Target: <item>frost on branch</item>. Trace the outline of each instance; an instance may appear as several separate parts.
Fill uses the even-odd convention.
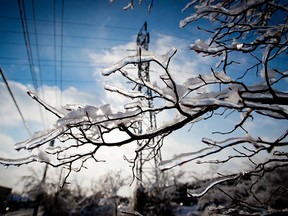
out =
[[[95,157],[95,153],[103,146],[110,147],[126,145],[138,140],[147,140],[147,144],[136,150],[136,158],[137,156],[137,151],[141,151],[146,148],[151,149],[157,146],[148,146],[151,139],[158,136],[160,137],[159,142],[161,142],[161,137],[165,137],[169,133],[164,126],[154,131],[149,128],[143,128],[146,134],[139,134],[139,122],[143,120],[143,115],[153,111],[161,111],[172,108],[168,104],[174,103],[177,97],[175,92],[171,91],[169,96],[167,89],[173,88],[174,82],[169,82],[170,76],[168,72],[168,68],[171,57],[176,53],[176,49],[172,49],[163,55],[158,55],[143,51],[132,57],[128,57],[119,63],[103,71],[103,75],[112,75],[118,70],[124,78],[129,80],[137,85],[142,85],[154,91],[155,98],[163,99],[164,102],[158,107],[150,107],[149,102],[150,98],[139,92],[124,89],[107,84],[104,88],[108,91],[116,93],[128,98],[133,99],[128,103],[123,105],[124,111],[113,111],[110,105],[106,104],[99,106],[72,104],[65,105],[61,109],[57,109],[47,104],[31,91],[27,91],[28,95],[44,107],[48,111],[58,117],[52,128],[46,130],[35,132],[29,139],[15,144],[14,148],[18,151],[23,150],[31,151],[40,148],[44,148],[44,150],[39,149],[39,154],[28,157],[13,160],[1,158],[0,163],[7,165],[20,165],[36,161],[47,163],[55,167],[65,165],[70,170],[80,171],[88,159],[92,159],[97,162],[100,160]],[[144,61],[154,61],[161,66],[166,73],[168,80],[162,78],[162,87],[159,87],[157,83],[152,83],[142,80],[135,74],[126,73],[122,68],[129,64],[133,65]],[[45,147],[44,145],[55,139],[61,140],[61,144],[54,147]],[[109,139],[115,132],[119,134],[119,139],[115,141]],[[177,122],[181,122],[184,118],[179,118]]]
[[[288,166],[287,137],[288,133],[287,124],[288,115],[287,72],[287,62],[283,59],[287,59],[288,37],[288,27],[287,20],[288,10],[287,5],[280,1],[266,1],[262,0],[252,1],[205,1],[198,1],[194,0],[187,4],[182,12],[194,11],[179,23],[181,28],[193,22],[203,34],[203,38],[210,38],[205,40],[199,39],[189,46],[191,50],[206,57],[221,58],[216,65],[217,71],[226,76],[222,77],[218,76],[215,68],[210,68],[215,79],[209,80],[202,74],[186,83],[191,91],[190,95],[182,99],[180,104],[187,109],[199,107],[203,108],[209,106],[214,108],[210,116],[202,119],[212,118],[213,115],[223,116],[224,122],[237,112],[241,118],[229,131],[214,130],[213,134],[225,136],[221,141],[207,137],[202,140],[204,147],[199,150],[175,155],[172,159],[161,162],[160,166],[161,170],[168,170],[179,165],[190,162],[214,164],[222,164],[239,159],[246,160],[252,168],[244,174],[250,176],[261,176],[251,184],[250,192],[258,203],[259,209],[267,210],[268,202],[261,201],[253,192],[252,188],[265,173],[284,166]],[[256,125],[268,121],[278,128],[278,134],[265,134],[260,131],[249,129],[248,125],[250,121]],[[214,185],[230,179],[224,176],[202,190],[202,193],[195,193],[192,195],[198,197],[207,193]],[[249,203],[234,199],[241,204],[253,208]],[[245,133],[243,137],[236,137],[232,134],[241,132]],[[270,154],[269,160],[262,157],[264,152]],[[218,82],[220,84],[218,89],[211,87]],[[229,152],[229,156],[223,157],[224,150]],[[277,154],[279,148],[284,148],[281,154]],[[245,176],[237,176],[238,182]],[[258,154],[262,160],[256,162]],[[200,91],[205,86],[208,90]],[[207,21],[203,26],[203,18]],[[252,134],[260,134],[253,137]]]
[[[78,171],[83,167],[85,161],[91,158],[97,162],[98,160],[93,156],[102,144],[108,146],[110,145],[115,146],[121,145],[121,143],[109,143],[105,141],[106,139],[105,135],[118,128],[123,127],[137,127],[138,122],[141,118],[141,115],[138,110],[127,111],[123,112],[112,112],[109,104],[104,105],[97,107],[96,106],[72,104],[66,105],[60,110],[58,110],[48,105],[35,94],[28,90],[28,95],[39,103],[52,113],[56,115],[58,119],[52,128],[34,133],[29,139],[15,144],[14,148],[18,151],[23,150],[28,150],[29,152],[57,138],[62,142],[65,142],[71,140],[75,140],[76,144],[65,145],[52,147],[48,147],[44,150],[39,149],[37,155],[32,155],[25,158],[13,159],[0,158],[0,163],[7,165],[13,165],[19,166],[23,164],[27,164],[35,161],[47,163],[55,167],[63,165],[67,165],[69,169],[72,169]],[[92,148],[88,152],[82,151],[89,143]],[[79,160],[83,162],[79,165],[71,166]]]
[[[232,132],[237,129],[243,129],[244,124],[251,117],[253,112],[276,118],[286,119],[288,114],[286,103],[271,104],[269,100],[273,100],[273,96],[265,84],[261,83],[253,86],[248,86],[241,82],[236,81],[226,73],[222,71],[214,71],[189,78],[181,84],[176,83],[168,68],[170,61],[176,50],[172,49],[166,54],[161,56],[150,53],[142,53],[125,59],[103,71],[103,74],[111,76],[115,73],[120,73],[123,77],[136,85],[141,85],[152,91],[152,96],[157,102],[151,107],[148,102],[152,98],[140,92],[106,84],[104,89],[131,99],[129,103],[123,105],[124,112],[113,112],[109,104],[97,106],[73,104],[67,105],[58,110],[48,105],[30,91],[30,96],[59,118],[51,129],[34,133],[32,137],[15,145],[15,150],[33,150],[56,138],[64,143],[54,147],[46,147],[44,152],[52,158],[48,160],[34,156],[14,161],[4,160],[0,163],[19,165],[35,161],[45,162],[53,166],[67,165],[72,170],[80,171],[88,159],[99,161],[94,155],[102,145],[110,147],[125,145],[138,140],[147,144],[135,149],[136,155],[134,159],[126,159],[134,164],[139,152],[147,148],[153,150],[159,145],[151,146],[148,141],[157,137],[157,144],[163,141],[165,137],[189,123],[193,123],[211,118],[216,111],[220,109],[240,111],[241,120]],[[173,159],[163,162],[158,166],[162,170],[166,170],[178,165],[217,153],[222,149],[237,144],[250,143],[256,148],[267,149],[274,145],[268,141],[240,138],[227,139],[227,145],[220,147],[215,140],[203,139],[203,142],[211,146],[196,152],[181,154]],[[134,72],[124,71],[126,65],[133,65],[141,61],[155,61],[164,70],[158,73],[158,79],[150,82],[141,79]],[[140,135],[138,131],[138,124],[147,113],[154,112],[158,115],[165,113],[171,114],[171,110],[175,113],[173,118],[169,121],[159,121],[158,129],[145,128]],[[124,138],[112,142],[107,139],[108,135],[115,132],[125,134]],[[287,102],[287,94],[274,91],[280,101]],[[89,151],[79,151],[87,145],[91,147]],[[70,140],[75,140],[76,144],[63,145]],[[81,161],[80,165],[74,166],[77,161]],[[216,90],[218,86],[222,85],[220,90]],[[153,159],[153,153],[148,159]]]
[[[143,49],[142,49],[140,54],[139,55],[127,57],[122,60],[118,63],[110,67],[103,70],[102,74],[105,76],[107,76],[116,71],[122,68],[128,64],[136,64],[142,62],[147,62],[154,61],[158,63],[161,66],[166,69],[168,67],[171,57],[175,54],[177,50],[174,48],[163,55],[155,55],[155,54],[150,52]]]
[[[195,13],[180,22],[181,28],[203,18],[209,21],[213,21],[213,25],[198,26],[199,30],[203,32],[208,40],[198,39],[190,46],[190,50],[207,57],[217,58],[218,62],[215,68],[211,67],[210,71],[195,71],[199,74],[177,83],[170,65],[177,50],[173,48],[164,55],[156,54],[139,49],[135,55],[127,57],[103,71],[103,76],[113,76],[116,72],[126,81],[132,84],[135,88],[114,86],[110,84],[105,85],[105,90],[131,100],[123,106],[122,111],[115,111],[107,104],[99,106],[77,105],[67,105],[58,110],[48,105],[31,92],[30,96],[58,118],[53,127],[47,130],[35,133],[31,138],[15,145],[15,149],[32,150],[56,138],[62,143],[54,147],[46,147],[45,153],[50,155],[49,161],[44,153],[24,159],[15,160],[1,159],[2,164],[19,165],[35,161],[45,162],[53,166],[65,165],[70,170],[80,171],[88,159],[99,161],[95,154],[102,146],[111,147],[129,145],[138,140],[142,145],[135,149],[135,154],[133,158],[124,157],[132,166],[134,170],[140,151],[149,150],[149,154],[145,160],[152,160],[159,151],[159,146],[165,148],[165,138],[175,131],[180,129],[191,123],[206,122],[208,126],[216,117],[218,127],[213,129],[212,134],[207,134],[207,138],[203,138],[198,144],[202,144],[200,150],[195,150],[192,142],[190,152],[176,154],[173,158],[164,160],[159,164],[159,168],[164,171],[189,162],[196,162],[196,164],[223,164],[240,159],[249,164],[251,168],[242,172],[231,169],[229,175],[225,175],[198,193],[188,192],[195,197],[202,197],[213,187],[228,181],[239,181],[252,176],[262,177],[266,173],[283,166],[288,166],[287,138],[288,134],[287,123],[288,116],[287,71],[288,30],[287,23],[287,5],[282,5],[277,1],[229,1],[202,0],[190,2],[185,9],[185,13],[194,7]],[[135,66],[139,63],[154,61],[161,68],[153,73],[153,80],[142,79],[133,71],[129,70],[129,66]],[[140,134],[139,130],[139,123],[145,122],[145,116],[151,112],[155,113],[158,125],[156,129],[144,125]],[[269,128],[262,131],[253,130],[256,126],[260,126],[265,122],[269,122],[269,127],[277,127],[277,132],[272,134],[265,134],[270,132]],[[121,134],[117,140],[112,141],[106,138],[115,132]],[[153,93],[149,95],[134,90],[139,86]],[[259,208],[267,210],[268,204],[258,200]],[[268,159],[262,157],[258,160],[263,154],[269,155]],[[163,121],[163,116],[169,116],[168,120]],[[151,144],[150,140],[156,140],[156,144]],[[63,145],[72,140],[73,144]],[[152,98],[154,102],[152,106],[149,102]],[[251,190],[258,180],[252,183]],[[91,147],[87,152],[86,145]],[[226,126],[226,130],[222,129],[222,125]],[[224,157],[223,152],[229,153]],[[77,161],[81,163],[76,166]]]

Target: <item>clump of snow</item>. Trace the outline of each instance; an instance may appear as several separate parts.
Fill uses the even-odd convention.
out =
[[[194,44],[192,44],[190,45],[190,49],[191,49],[197,52],[207,52],[209,47],[208,44],[207,44],[200,39],[197,39]]]
[[[51,159],[49,154],[48,154],[44,151],[41,149],[39,149],[38,156],[38,161],[45,162],[50,162]]]
[[[55,154],[59,153],[62,149],[60,146],[56,146],[54,147],[50,146],[46,148],[45,151],[46,153],[51,154]]]
[[[127,6],[123,7],[123,10],[134,9],[134,6],[132,2],[130,1]]]
[[[234,38],[232,44],[231,43],[232,48],[240,50],[243,46],[243,44],[242,43],[238,43],[237,39]]]
[[[107,76],[108,76],[120,69],[129,64],[136,64],[141,62],[145,62],[154,61],[161,65],[162,67],[167,68],[170,60],[173,55],[177,52],[177,49],[173,48],[166,53],[167,54],[161,55],[157,55],[151,52],[145,50],[141,50],[141,55],[137,55],[124,58],[124,59],[110,67],[105,69],[102,71],[102,75]]]

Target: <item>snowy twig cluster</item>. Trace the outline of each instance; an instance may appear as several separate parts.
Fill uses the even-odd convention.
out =
[[[135,141],[139,141],[143,144],[135,149],[136,154],[134,159],[128,161],[135,165],[139,153],[145,149],[150,149],[151,153],[149,159],[153,158],[163,144],[163,140],[174,131],[179,129],[190,123],[209,120],[216,116],[224,116],[224,120],[236,113],[240,115],[240,121],[235,123],[233,128],[227,132],[214,131],[224,137],[222,141],[203,138],[203,148],[196,152],[187,152],[176,156],[159,164],[159,168],[163,171],[191,161],[196,161],[200,163],[225,163],[236,158],[245,158],[250,161],[253,168],[240,174],[231,175],[213,183],[200,194],[194,194],[189,192],[191,196],[199,197],[205,194],[210,188],[224,181],[238,180],[249,175],[260,175],[277,167],[288,165],[288,152],[277,148],[287,146],[288,128],[283,128],[278,137],[267,139],[259,137],[253,137],[245,125],[255,118],[268,119],[277,122],[288,121],[288,104],[287,83],[288,71],[277,66],[287,55],[288,42],[287,5],[282,5],[276,1],[257,0],[253,1],[237,1],[195,0],[188,4],[182,11],[188,11],[194,6],[195,12],[180,22],[180,28],[204,18],[219,24],[213,29],[197,28],[208,34],[210,39],[205,41],[198,39],[190,45],[190,49],[205,56],[219,57],[220,62],[208,72],[204,72],[181,83],[177,84],[168,67],[177,49],[173,48],[164,55],[160,55],[143,50],[135,55],[127,57],[103,71],[103,76],[112,76],[117,73],[136,86],[148,89],[153,93],[149,95],[135,90],[129,90],[109,85],[104,85],[106,90],[131,99],[131,103],[123,104],[124,111],[113,112],[109,104],[98,106],[66,105],[59,111],[43,102],[36,94],[28,92],[31,97],[37,101],[49,111],[59,117],[53,128],[35,133],[29,140],[15,144],[15,150],[32,150],[56,138],[63,142],[72,140],[76,143],[65,147],[61,146],[47,147],[45,151],[27,158],[15,160],[0,158],[0,163],[7,165],[20,165],[36,161],[44,162],[54,166],[66,165],[68,169],[78,171],[85,167],[85,162],[91,158],[98,162],[96,155],[97,151],[103,146],[112,147],[131,144]],[[145,62],[153,62],[160,66],[161,70],[157,75],[157,79],[149,81],[142,79],[136,74],[125,68]],[[146,128],[139,134],[139,123],[151,112],[155,113],[157,118],[165,113],[174,117],[154,128]],[[264,152],[271,153],[274,157],[258,164],[253,160],[254,156]],[[209,159],[209,156],[214,156],[225,149],[231,149],[235,152],[227,158]],[[118,140],[111,141],[107,139],[116,132],[122,134]],[[237,60],[242,55],[250,59],[244,64]],[[78,150],[87,145],[92,146],[92,150],[88,152]],[[234,132],[243,132],[244,136],[234,136]],[[77,149],[76,154],[67,154],[72,149]],[[156,143],[152,147],[150,141],[156,138]],[[250,82],[251,76],[255,77],[255,83]],[[153,106],[149,105],[150,99],[154,100]],[[56,161],[51,160],[51,156],[56,156]],[[234,72],[236,66],[238,70]]]

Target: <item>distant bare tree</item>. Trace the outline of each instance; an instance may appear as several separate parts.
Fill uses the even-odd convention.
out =
[[[21,184],[23,184],[23,193],[33,199],[37,199],[35,198],[40,194],[44,193],[48,193],[51,188],[43,182],[42,177],[43,176],[39,176],[39,173],[35,170],[31,168],[29,169],[30,173],[27,175],[25,175],[20,178],[18,182]]]
[[[223,124],[229,120],[235,121],[234,116],[239,115],[241,119],[228,131],[214,131],[215,134],[223,135],[223,140],[213,140],[209,138],[202,138],[203,148],[197,152],[183,153],[159,164],[159,168],[163,171],[188,162],[202,160],[197,163],[228,163],[235,158],[244,158],[252,164],[254,168],[226,176],[212,183],[200,193],[188,193],[194,197],[200,197],[206,194],[209,189],[226,181],[236,181],[253,176],[260,177],[266,172],[288,165],[288,153],[283,147],[287,147],[288,96],[287,91],[287,47],[288,26],[287,22],[288,6],[284,1],[272,0],[232,0],[203,0],[199,1],[195,0],[187,4],[183,11],[193,10],[192,15],[179,22],[182,28],[192,23],[199,23],[198,29],[208,35],[208,40],[199,39],[189,46],[191,50],[203,55],[219,58],[219,63],[215,68],[211,67],[211,71],[205,71],[195,77],[191,77],[181,84],[176,82],[169,68],[169,64],[177,50],[173,48],[164,55],[159,55],[139,49],[135,56],[130,56],[103,71],[103,76],[111,76],[117,72],[125,79],[152,92],[153,106],[149,103],[151,97],[135,90],[125,89],[109,85],[104,85],[106,90],[131,99],[131,103],[123,105],[126,111],[113,111],[107,103],[101,106],[66,105],[60,110],[55,109],[44,102],[36,95],[29,91],[29,95],[49,111],[59,117],[53,128],[35,133],[30,139],[16,144],[15,149],[32,150],[56,138],[63,142],[74,140],[74,144],[46,148],[46,152],[16,160],[1,158],[1,163],[7,165],[19,165],[36,161],[43,162],[55,167],[65,165],[69,171],[66,178],[72,170],[79,171],[83,168],[88,158],[97,161],[96,152],[102,147],[117,147],[130,144],[136,141],[141,142],[141,147],[137,147],[135,158],[127,161],[131,162],[135,171],[135,162],[138,158],[141,151],[150,150],[147,160],[153,159],[167,136],[188,124],[212,120],[216,117],[222,117]],[[280,131],[278,136],[267,139],[263,137],[253,137],[247,125],[253,119],[257,124],[259,119],[272,121],[275,125],[285,122],[286,126]],[[148,81],[139,78],[137,73],[126,68],[145,62],[155,62],[163,69],[157,73],[157,79]],[[139,133],[139,124],[150,112],[154,112],[160,121],[162,114],[175,115],[168,121],[163,122],[156,129],[145,128]],[[263,152],[269,152],[273,157],[258,163],[253,158]],[[220,157],[216,160],[209,160],[210,156],[219,154],[225,149],[231,151],[231,155],[227,158]],[[109,137],[118,132],[122,138],[115,141],[109,141]],[[213,24],[202,27],[199,21],[204,19]],[[261,202],[260,209],[268,210],[268,206]],[[90,151],[80,151],[88,146],[92,147]],[[236,133],[244,136],[235,136]],[[53,161],[50,157],[58,159]]]
[[[105,197],[110,197],[117,196],[120,188],[127,184],[127,182],[128,178],[126,176],[126,178],[122,176],[122,171],[120,170],[118,171],[110,171],[105,174],[98,179],[96,184],[95,186],[99,192],[101,190]]]
[[[103,197],[109,200],[113,204],[114,208],[114,215],[118,216],[118,212],[119,198],[120,198],[118,194],[119,190],[124,186],[127,185],[127,181],[128,179],[122,176],[122,171],[120,170],[118,171],[110,171],[104,175],[100,177],[95,185],[97,190],[102,192],[103,193]]]

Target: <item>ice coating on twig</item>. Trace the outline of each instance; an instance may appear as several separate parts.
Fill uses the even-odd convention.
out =
[[[44,144],[54,139],[68,130],[64,125],[64,127],[60,126],[55,128],[49,129],[43,131],[35,132],[32,136],[32,137],[23,142],[19,142],[14,145],[14,149],[18,151],[22,149],[31,150]]]
[[[195,198],[199,198],[206,194],[208,191],[216,185],[221,184],[221,183],[229,181],[238,179],[241,175],[242,174],[235,174],[234,176],[228,177],[221,179],[218,180],[211,183],[209,186],[205,187],[203,191],[199,193],[194,192],[191,190],[187,190],[187,194],[192,197]]]
[[[202,142],[208,145],[208,147],[200,149],[199,151],[184,153],[177,155],[173,156],[171,159],[167,160],[163,160],[163,161],[159,163],[158,167],[161,171],[165,171],[173,168],[177,166],[182,165],[189,162],[208,157],[212,155],[216,154],[222,149],[234,146],[239,144],[246,143],[250,143],[256,147],[258,149],[261,145],[258,140],[250,136],[246,136],[244,137],[237,137],[231,138],[221,141],[216,141],[208,138],[204,138],[203,137]]]
[[[138,91],[134,91],[134,92],[131,91],[129,92],[125,90],[124,89],[109,85],[110,84],[106,84],[105,87],[105,89],[112,92],[116,92],[121,94],[127,97],[132,98],[142,98],[147,97],[144,94]]]
[[[171,57],[175,54],[177,50],[174,48],[173,48],[165,54],[163,55],[157,55],[148,51],[144,50],[145,49],[141,50],[141,55],[132,56],[124,58],[124,59],[110,67],[103,70],[102,75],[107,76],[108,76],[113,73],[120,69],[129,64],[136,64],[142,62],[154,61],[158,63],[164,67],[165,68],[167,68],[168,65]]]
[[[158,168],[162,171],[164,171],[170,169],[174,167],[179,166],[190,161],[194,160],[198,158],[198,154],[202,154],[200,153],[205,152],[208,150],[212,149],[214,147],[212,146],[213,147],[208,147],[195,152],[191,152],[183,153],[178,155],[174,155],[171,159],[162,161],[158,164]]]
[[[203,17],[203,15],[201,14],[209,14],[205,17],[203,18],[209,18],[212,22],[214,19],[213,13],[219,14],[223,14],[228,15],[235,16],[243,11],[245,11],[249,9],[250,8],[257,7],[257,5],[262,3],[266,1],[264,0],[255,0],[253,1],[248,1],[244,4],[237,4],[233,6],[233,8],[228,9],[224,8],[221,4],[214,4],[216,5],[210,4],[205,4],[205,2],[201,5],[196,7],[197,11],[198,12],[191,15],[180,21],[179,25],[182,29],[183,28],[188,24],[199,19]],[[186,5],[185,10],[193,4],[196,2],[191,2],[190,4]]]
[[[42,100],[34,93],[28,89],[27,92],[27,93],[31,98],[35,100],[44,107],[44,108],[52,113],[58,117],[59,117],[59,118],[64,116],[65,114],[65,112],[62,112],[62,111],[55,108],[49,105]]]
[[[192,90],[204,85],[205,84],[213,83],[228,82],[233,81],[233,79],[223,72],[215,72],[212,74],[205,75],[200,75],[197,77],[190,78],[185,81],[184,84],[186,86],[190,89]]]
[[[46,153],[50,154],[54,155],[52,154],[56,154],[60,152],[61,152],[62,148],[60,146],[56,146],[54,147],[50,146],[45,149]]]
[[[63,109],[66,109],[67,114],[64,116],[58,119],[54,127],[53,128],[37,132],[34,133],[32,137],[22,142],[16,143],[13,148],[18,151],[22,149],[31,150],[44,144],[56,138],[61,138],[61,136],[68,136],[64,134],[72,127],[77,127],[85,129],[85,123],[94,123],[95,127],[90,127],[90,131],[86,135],[91,138],[96,138],[94,137],[100,133],[97,123],[108,128],[113,128],[117,126],[120,122],[124,125],[137,120],[142,117],[137,115],[138,111],[131,111],[112,113],[111,108],[109,104],[107,104],[97,107],[89,105],[84,106],[72,105],[65,106]],[[46,152],[50,154],[55,154],[60,151],[61,151],[61,147],[47,147]],[[42,154],[43,158],[46,155]]]
[[[129,119],[129,116],[133,116],[135,115],[135,111],[131,111],[112,113],[111,107],[110,104],[106,104],[98,107],[89,105],[87,105],[83,107],[78,107],[77,109],[73,110],[70,112],[65,116],[64,117],[57,120],[57,125],[60,126],[64,127],[67,125],[75,126],[87,123],[91,123],[104,125],[108,127],[113,127],[117,126],[118,122],[117,119],[127,118],[127,121],[131,121],[134,119]]]
[[[2,164],[6,166],[12,165],[17,166],[25,164],[29,164],[29,163],[38,161],[39,162],[45,162],[42,159],[42,158],[37,155],[34,154],[27,157],[14,159],[9,158],[8,160],[8,158],[4,158],[0,157],[0,164]]]
[[[123,10],[127,10],[132,9],[133,11],[134,7],[133,1],[131,1],[128,3],[129,4],[124,7],[123,6]]]
[[[210,46],[206,43],[201,40],[202,39],[197,39],[194,44],[190,44],[189,47],[192,51],[193,50],[198,53],[206,53],[213,54],[218,53],[223,51],[223,47],[214,47]]]
[[[182,99],[181,104],[184,106],[196,107],[197,106],[210,106],[215,105],[224,107],[228,107],[239,108],[243,107],[242,98],[240,97],[238,89],[232,89],[228,88],[222,91],[216,92],[203,93],[194,97],[189,97]]]
[[[46,162],[50,162],[51,160],[50,155],[45,151],[41,149],[39,149],[38,154],[38,160],[41,161]]]

